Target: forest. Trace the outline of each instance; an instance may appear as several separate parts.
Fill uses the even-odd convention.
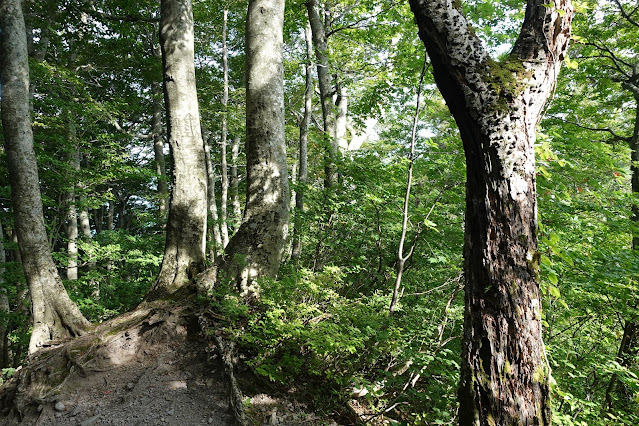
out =
[[[126,424],[65,409],[61,391],[124,366],[125,349],[105,355],[105,348],[135,334],[149,346],[134,356],[158,359],[185,335],[217,362],[231,416],[219,424],[565,425],[639,425],[639,86],[639,2],[632,0],[248,0],[139,0],[0,0],[0,366],[0,424]],[[263,393],[303,400],[314,414],[306,423],[259,412],[251,395]],[[191,424],[163,418],[140,424]],[[125,383],[129,393],[139,383]]]

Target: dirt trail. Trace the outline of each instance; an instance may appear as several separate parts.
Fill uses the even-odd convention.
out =
[[[235,424],[235,418],[229,408],[228,380],[211,339],[207,339],[200,328],[197,315],[186,308],[156,305],[145,309],[139,309],[97,326],[94,331],[77,339],[41,350],[0,389],[0,425],[31,425],[80,426],[103,425],[177,425],[181,426],[200,425],[229,426]],[[306,412],[305,406],[259,393],[244,402],[249,408],[249,424],[307,425],[336,424],[329,419],[321,419]]]

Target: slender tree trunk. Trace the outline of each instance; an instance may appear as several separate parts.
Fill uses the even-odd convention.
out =
[[[298,180],[299,187],[295,195],[295,209],[296,207],[294,232],[291,259],[295,260],[300,258],[302,249],[301,238],[301,223],[300,216],[304,208],[304,187],[307,181],[308,169],[308,152],[307,148],[308,142],[308,132],[312,110],[312,95],[314,88],[312,73],[312,59],[313,55],[312,30],[309,23],[305,28],[306,52],[307,60],[305,68],[305,74],[304,115],[300,124],[299,151],[299,157]]]
[[[31,295],[33,316],[33,328],[28,352],[33,353],[47,341],[81,334],[85,332],[89,324],[77,307],[69,298],[63,286],[50,253],[44,221],[36,160],[33,148],[33,137],[29,114],[29,75],[26,33],[20,0],[0,0],[0,26],[3,30],[0,55],[3,59],[0,69],[0,82],[3,88],[2,99],[2,120],[11,186],[14,218],[25,275]]]
[[[75,181],[80,168],[79,148],[77,142],[76,130],[73,115],[68,113],[67,136],[72,147],[72,151],[69,156],[69,161],[73,172],[71,178],[71,190],[65,195],[66,201],[66,227],[67,251],[68,261],[66,271],[66,278],[69,280],[78,280],[78,217],[76,204]]]
[[[158,179],[157,187],[158,203],[158,212],[159,216],[163,221],[165,217],[168,209],[169,191],[166,170],[166,165],[164,151],[164,142],[162,128],[162,105],[160,99],[160,84],[155,81],[152,85],[153,106],[152,127],[153,143],[156,172]]]
[[[639,87],[631,82],[639,77],[638,69],[635,66],[633,78],[623,84],[624,87],[632,92],[634,96],[636,104],[635,109],[635,117],[633,133],[629,140],[629,144],[631,149],[631,161],[630,165],[631,173],[631,187],[632,193],[636,196],[639,192]],[[637,343],[637,335],[639,332],[639,323],[636,318],[626,320],[622,339],[620,343],[617,355],[617,361],[621,366],[626,366],[630,365],[632,359],[637,357],[639,350],[639,346]],[[613,395],[617,387],[618,379],[617,374],[613,374],[607,387],[605,397],[607,411],[613,411]],[[639,204],[634,203],[632,207],[632,213],[631,220],[636,226],[639,225]],[[632,239],[632,246],[635,251],[639,250],[639,235],[634,233]]]
[[[109,200],[108,203],[107,219],[106,228],[109,231],[113,231],[115,228],[114,224],[115,214],[115,203],[113,200]]]
[[[233,217],[234,229],[237,229],[242,219],[241,207],[239,197],[238,161],[239,157],[240,143],[241,140],[239,134],[234,136],[231,149],[230,185],[231,202],[233,209]]]
[[[348,141],[346,136],[347,132],[347,122],[348,100],[346,89],[340,85],[337,85],[336,117],[335,134],[335,143],[342,152],[348,150]],[[334,81],[338,81],[336,77]]]
[[[204,269],[206,234],[207,200],[207,182],[205,152],[201,129],[195,79],[194,58],[194,35],[192,5],[191,0],[161,0],[160,38],[162,50],[164,81],[164,89],[168,128],[168,137],[172,155],[173,167],[173,181],[167,226],[165,250],[160,272],[151,292],[147,297],[151,299],[172,293],[183,287],[191,284],[194,277]]]
[[[317,72],[324,127],[324,134],[326,141],[325,176],[325,187],[330,188],[336,185],[338,178],[335,163],[337,158],[338,150],[337,142],[335,137],[336,131],[336,109],[333,100],[334,89],[329,67],[328,48],[328,39],[321,14],[318,0],[307,0],[306,5],[312,32],[312,37],[317,63]]]
[[[451,0],[411,0],[410,4],[432,64],[434,77],[459,128],[465,151],[467,171],[466,200],[466,232],[464,252],[465,312],[460,385],[458,393],[460,425],[549,425],[551,412],[549,382],[550,372],[545,356],[542,338],[541,305],[538,278],[538,262],[534,142],[536,129],[545,105],[556,84],[556,79],[569,42],[572,7],[568,0],[557,1],[549,7],[541,0],[528,0],[522,31],[509,57],[500,63],[492,60],[459,8],[460,4]]]
[[[403,216],[401,236],[398,248],[397,269],[397,273],[391,301],[389,308],[389,313],[394,314],[399,297],[399,292],[401,284],[406,261],[411,257],[414,251],[415,244],[413,243],[408,253],[404,256],[404,245],[408,228],[409,206],[411,190],[412,189],[415,147],[417,132],[417,127],[421,104],[421,96],[426,69],[426,62],[425,60],[421,73],[417,93],[416,107],[412,126],[408,169],[405,195],[403,207]]]
[[[631,169],[631,188],[632,192],[635,196],[639,195],[639,86],[627,83],[625,86],[632,90],[636,102],[635,113],[635,119],[632,137],[631,137],[629,142],[631,150],[631,161],[630,165]],[[637,226],[639,226],[639,202],[634,202],[632,208],[632,222]],[[633,233],[632,246],[634,250],[639,250],[639,233]],[[636,66],[634,78],[635,80],[639,77],[639,73]]]
[[[621,340],[616,358],[616,360],[621,366],[626,367],[630,366],[632,362],[636,359],[639,352],[639,345],[637,341],[639,330],[639,325],[635,319],[627,321],[624,325],[624,332]],[[613,411],[613,395],[615,392],[619,380],[617,374],[613,373],[605,392],[606,409],[609,411]]]
[[[223,13],[222,42],[223,83],[223,92],[222,103],[223,107],[221,140],[220,144],[221,152],[221,185],[220,216],[220,222],[223,248],[227,246],[229,241],[229,236],[227,219],[229,183],[228,175],[227,154],[227,135],[228,131],[227,126],[228,119],[227,112],[229,83],[228,82],[228,65],[227,42],[227,30],[228,10],[225,9]]]
[[[9,367],[9,355],[7,335],[9,331],[9,323],[10,305],[4,278],[5,266],[7,259],[4,243],[4,234],[1,222],[0,225],[0,368],[4,368]]]
[[[216,199],[215,186],[216,182],[215,171],[213,164],[211,160],[210,149],[211,143],[213,143],[213,138],[211,134],[208,142],[205,146],[205,150],[207,169],[207,180],[208,178],[207,191],[208,209],[211,219],[211,223],[208,228],[213,237],[213,246],[209,255],[210,260],[215,260],[220,250],[224,248],[221,235]]]
[[[264,277],[275,277],[279,268],[288,232],[289,206],[289,196],[284,125],[283,68],[283,34],[284,0],[249,0],[246,30],[246,56],[247,60],[246,81],[246,129],[247,180],[246,205],[242,224],[230,241],[218,272],[219,281],[235,281],[241,294],[246,295],[258,291],[258,279]]]

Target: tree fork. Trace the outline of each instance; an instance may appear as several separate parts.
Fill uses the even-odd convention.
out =
[[[550,405],[549,372],[542,339],[541,303],[538,279],[538,267],[535,168],[534,149],[536,128],[548,98],[554,89],[557,77],[570,37],[572,6],[568,0],[546,4],[541,0],[528,0],[524,22],[518,39],[508,58],[500,63],[491,59],[466,19],[458,3],[451,0],[411,0],[410,4],[432,64],[435,80],[459,128],[465,152],[467,169],[466,200],[466,232],[464,252],[465,312],[460,385],[458,393],[460,425],[550,425]]]

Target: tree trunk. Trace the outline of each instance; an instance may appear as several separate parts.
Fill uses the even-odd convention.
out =
[[[639,86],[631,83],[632,82],[626,82],[624,86],[632,91],[635,99],[635,119],[632,137],[631,137],[629,142],[631,150],[631,161],[630,165],[631,171],[631,189],[636,198],[639,193]],[[631,219],[635,226],[639,226],[639,202],[634,202],[632,208],[632,217]],[[639,234],[634,233],[632,241],[632,246],[634,250],[639,250]],[[633,77],[635,81],[639,78],[639,71],[636,66],[633,73]]]
[[[107,219],[106,228],[109,231],[113,231],[115,228],[114,224],[115,210],[115,203],[113,200],[109,200],[108,203]]]
[[[622,339],[620,343],[616,359],[619,364],[624,367],[629,367],[634,359],[635,361],[639,352],[639,345],[637,341],[639,330],[639,325],[635,319],[627,321],[624,326],[624,331]],[[614,372],[606,389],[605,397],[606,407],[608,411],[613,411],[613,395],[617,387],[618,379],[617,374]]]
[[[219,269],[219,281],[235,281],[241,294],[245,295],[258,291],[256,280],[263,277],[275,277],[279,268],[288,231],[289,199],[284,125],[283,70],[283,32],[284,0],[249,0],[246,30],[246,56],[247,60],[246,81],[246,133],[247,177],[246,205],[242,224],[230,241]]]
[[[192,5],[191,0],[161,0],[161,11],[160,37],[163,61],[164,89],[168,128],[168,137],[172,155],[173,167],[173,181],[166,235],[165,251],[159,275],[148,298],[154,298],[173,293],[180,288],[192,283],[192,279],[204,269],[206,234],[207,197],[207,181],[204,145],[202,138],[196,89],[194,62],[194,35]]]
[[[75,125],[73,115],[69,113],[67,119],[67,131],[68,141],[71,145],[72,151],[69,156],[69,162],[73,171],[70,184],[71,188],[69,192],[65,194],[66,202],[66,223],[67,253],[68,261],[66,271],[66,278],[69,280],[78,280],[78,217],[76,204],[75,181],[80,169],[80,158]]]
[[[345,88],[338,84],[337,87],[336,113],[335,136],[335,144],[342,152],[348,150],[348,141],[346,136],[347,132],[347,123],[348,101],[346,90]],[[336,82],[337,78],[335,78]]]
[[[317,0],[308,0],[306,3],[312,33],[312,37],[317,63],[317,72],[324,127],[324,134],[326,145],[325,168],[325,187],[328,188],[335,186],[338,178],[335,164],[338,152],[338,145],[335,137],[336,131],[336,109],[332,99],[334,91],[329,67],[328,48],[328,38]]]
[[[631,189],[636,198],[639,193],[639,87],[633,83],[639,76],[637,66],[633,70],[633,76],[623,83],[623,87],[631,91],[635,99],[636,104],[635,109],[635,117],[633,133],[629,139],[629,143],[631,150],[631,161],[630,165],[631,173]],[[624,333],[617,354],[617,362],[621,365],[626,367],[630,365],[632,359],[636,357],[639,351],[637,343],[637,335],[639,332],[639,324],[636,318],[626,320],[624,327]],[[606,407],[608,411],[612,411],[613,407],[613,395],[617,387],[618,379],[617,374],[613,374],[609,382],[605,395]],[[636,226],[639,225],[639,205],[635,202],[632,206],[632,213],[631,220]],[[632,245],[634,251],[639,250],[639,235],[634,233],[632,239]]]
[[[233,207],[233,217],[234,229],[238,229],[237,228],[242,219],[242,215],[239,196],[238,162],[240,146],[240,136],[236,134],[233,140],[231,150],[230,185],[231,203]]]
[[[209,228],[213,235],[213,246],[209,255],[210,260],[215,260],[219,252],[224,247],[222,241],[216,200],[215,185],[215,171],[210,154],[210,148],[213,138],[211,135],[208,142],[205,147],[205,151],[207,170],[207,195],[208,209],[211,219],[211,223]]]
[[[300,258],[302,249],[301,238],[301,222],[299,215],[303,212],[304,206],[304,187],[307,181],[308,169],[308,155],[307,151],[308,139],[308,132],[312,110],[312,94],[314,89],[312,73],[312,57],[313,53],[312,34],[310,23],[305,26],[305,34],[307,62],[305,66],[305,74],[304,115],[300,123],[299,152],[299,158],[298,181],[299,187],[295,195],[295,221],[291,260],[295,260]]]
[[[9,322],[10,306],[5,282],[4,280],[5,266],[7,259],[4,244],[4,234],[1,222],[0,224],[0,306],[0,368],[6,368],[10,366],[9,359],[8,342],[7,335],[9,331]]]
[[[88,328],[89,324],[77,307],[69,298],[63,286],[50,252],[44,222],[37,166],[33,145],[33,137],[29,115],[29,76],[26,34],[20,0],[0,0],[0,26],[3,30],[0,55],[3,59],[0,71],[0,82],[3,88],[2,99],[2,119],[11,187],[15,223],[24,271],[31,295],[33,315],[33,329],[28,352],[33,353],[47,341],[82,334]]]
[[[164,142],[162,128],[162,106],[159,98],[160,92],[160,84],[155,81],[152,85],[153,106],[152,127],[154,158],[158,182],[157,185],[158,207],[158,214],[162,221],[165,219],[168,208],[169,191],[166,173],[166,168],[164,150]]]
[[[549,371],[542,342],[541,305],[538,278],[538,262],[534,144],[536,128],[547,100],[553,89],[569,41],[572,6],[568,0],[555,1],[553,9],[546,7],[541,0],[529,0],[521,33],[509,57],[500,64],[492,60],[462,13],[451,0],[410,0],[411,7],[433,66],[434,77],[459,128],[465,151],[467,168],[465,262],[465,313],[460,386],[458,394],[461,425],[550,425]]]
[[[407,180],[403,208],[402,230],[398,247],[397,268],[397,272],[390,305],[389,308],[389,314],[393,314],[399,299],[399,293],[400,289],[406,262],[414,254],[415,240],[405,256],[404,253],[404,247],[408,228],[409,216],[409,204],[413,181],[413,175],[415,155],[415,148],[421,103],[421,96],[427,63],[425,59],[421,73],[417,93],[415,113],[413,119],[411,134],[410,150],[408,158],[409,162],[407,173]]]
[[[227,36],[227,30],[228,10],[225,9],[223,13],[222,44],[223,80],[223,94],[222,101],[223,109],[221,126],[222,126],[220,146],[221,150],[221,189],[220,212],[220,224],[223,248],[227,247],[229,240],[229,236],[227,220],[229,183],[227,166],[227,123],[228,119],[227,115],[228,93],[229,88],[228,79],[228,73]]]

